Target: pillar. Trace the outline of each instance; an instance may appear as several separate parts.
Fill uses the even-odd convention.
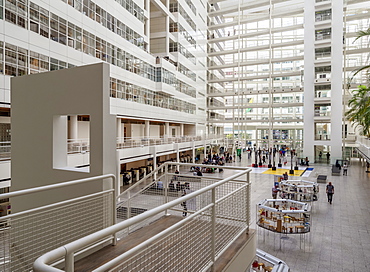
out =
[[[117,118],[116,121],[117,119],[116,123],[117,127],[117,139],[119,143],[125,142],[124,141],[124,139],[122,139],[122,127],[121,118]]]
[[[204,159],[207,158],[207,151],[206,153],[207,149],[207,145],[205,141],[204,143]]]
[[[69,129],[69,133],[68,138],[71,139],[75,140],[78,139],[78,116],[76,115],[70,115]]]
[[[332,20],[331,53],[331,122],[331,132],[330,136],[331,154],[331,162],[334,163],[336,158],[342,158],[343,156],[342,148],[343,144],[342,140],[343,132],[343,127],[344,125],[342,120],[343,110],[343,39],[343,1],[333,1],[332,4]]]
[[[164,134],[165,138],[168,138],[170,134],[170,130],[169,132],[170,129],[169,122],[165,122],[165,136]]]
[[[183,137],[184,135],[184,124],[180,124],[180,136]]]
[[[304,48],[304,114],[303,118],[304,118],[303,151],[302,157],[308,157],[310,161],[314,161],[314,146],[318,143],[315,143],[315,137],[314,130],[315,132],[314,111],[314,93],[315,71],[315,0],[304,0],[304,19],[305,23],[304,34],[305,39]]]
[[[145,138],[149,138],[150,136],[150,122],[151,121],[147,120],[145,122],[145,127],[144,134]]]
[[[156,151],[156,146],[151,146],[150,149],[150,153],[153,157],[153,169],[154,173],[153,177],[155,181],[157,178],[157,172],[156,174],[157,166],[157,161],[156,156],[157,158]]]
[[[195,146],[194,140],[192,143],[192,162],[195,163],[196,152],[194,151],[196,151]]]
[[[176,159],[179,164],[180,162],[180,158],[179,145],[177,142],[175,145],[174,143],[174,148],[176,151]],[[179,171],[179,165],[176,165],[176,170]]]

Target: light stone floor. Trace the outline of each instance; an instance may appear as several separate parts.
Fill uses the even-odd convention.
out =
[[[370,174],[366,173],[359,160],[353,159],[348,170],[348,176],[331,176],[331,169],[329,164],[310,164],[314,169],[305,180],[314,181],[318,174],[328,175],[328,181],[332,182],[335,187],[335,192],[332,206],[327,201],[325,190],[325,184],[320,183],[319,200],[313,204],[311,231],[307,236],[302,235],[303,242],[300,244],[300,235],[290,235],[285,239],[281,239],[281,235],[272,233],[262,229],[258,229],[258,248],[286,262],[292,272],[330,271],[369,272],[370,268]],[[256,205],[260,200],[271,197],[271,190],[275,176],[261,173],[261,169],[254,169],[250,176],[252,183],[252,228],[256,228]],[[251,167],[251,161],[243,157],[242,162],[236,162],[231,165]],[[216,174],[222,177],[226,177],[231,173],[226,170],[222,173]]]

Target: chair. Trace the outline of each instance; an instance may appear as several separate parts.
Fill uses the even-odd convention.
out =
[[[287,228],[284,226],[282,226],[282,231],[283,233],[287,233]]]
[[[273,269],[274,268],[270,266],[266,266],[265,268],[264,266],[264,272],[271,272]]]
[[[289,233],[293,233],[293,231],[294,227],[292,226],[287,227],[289,228]]]

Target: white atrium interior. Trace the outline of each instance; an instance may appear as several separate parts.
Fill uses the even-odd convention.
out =
[[[299,259],[306,255],[306,244],[313,247],[316,233],[294,235],[297,247],[289,245],[284,251],[266,250],[265,232],[256,225],[256,195],[269,199],[276,175],[265,175],[262,170],[278,163],[278,154],[263,167],[257,167],[257,153],[262,151],[287,150],[287,165],[279,170],[296,170],[312,182],[322,173],[330,179],[331,164],[355,160],[362,173],[366,162],[370,162],[369,142],[345,116],[353,90],[369,83],[368,71],[353,72],[369,63],[369,38],[357,36],[370,28],[370,1],[365,0],[152,0],[0,0],[0,191],[2,195],[0,202],[0,271],[7,271],[148,271],[250,271],[254,259],[265,264],[255,271],[290,271],[300,271],[303,266],[291,264],[286,252],[300,250]],[[193,176],[193,170],[210,156],[228,153],[235,158],[216,166],[202,177]],[[94,255],[113,243],[119,249],[124,242],[131,245],[115,256],[100,259]],[[297,165],[302,157],[314,165],[312,169]],[[171,181],[182,183],[180,190],[171,191]],[[285,242],[276,234],[270,234],[274,241]],[[96,258],[98,264],[94,267],[85,264]],[[321,185],[321,202],[325,197],[325,187]],[[259,181],[267,188],[255,189]],[[370,263],[356,269],[368,269]],[[198,235],[188,236],[196,230]]]

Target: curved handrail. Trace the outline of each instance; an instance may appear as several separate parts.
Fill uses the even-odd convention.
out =
[[[33,267],[35,272],[59,271],[63,271],[56,268],[51,269],[51,267],[47,264],[55,261],[61,258],[65,258],[65,262],[66,271],[73,271],[74,257],[74,253],[80,249],[90,245],[93,243],[109,236],[114,236],[119,231],[169,209],[172,207],[206,192],[215,188],[238,177],[246,174],[251,171],[251,169],[238,167],[242,171],[222,180],[181,197],[154,208],[136,216],[111,226],[84,237],[60,247],[41,256],[35,261]]]
[[[113,188],[117,187],[116,186],[116,181],[115,183],[116,178],[115,175],[111,174],[107,174],[103,175],[97,176],[92,177],[75,180],[72,181],[62,182],[55,184],[48,185],[26,189],[8,193],[5,193],[0,195],[0,199],[4,199],[19,196],[28,194],[33,193],[50,190],[58,188],[67,186],[71,186],[77,184],[83,183],[91,181],[104,179],[108,178],[112,178],[113,182]]]
[[[272,272],[289,272],[290,270],[289,266],[283,261],[274,256],[263,251],[259,249],[256,249],[256,256],[267,261],[272,264],[274,265]]]

